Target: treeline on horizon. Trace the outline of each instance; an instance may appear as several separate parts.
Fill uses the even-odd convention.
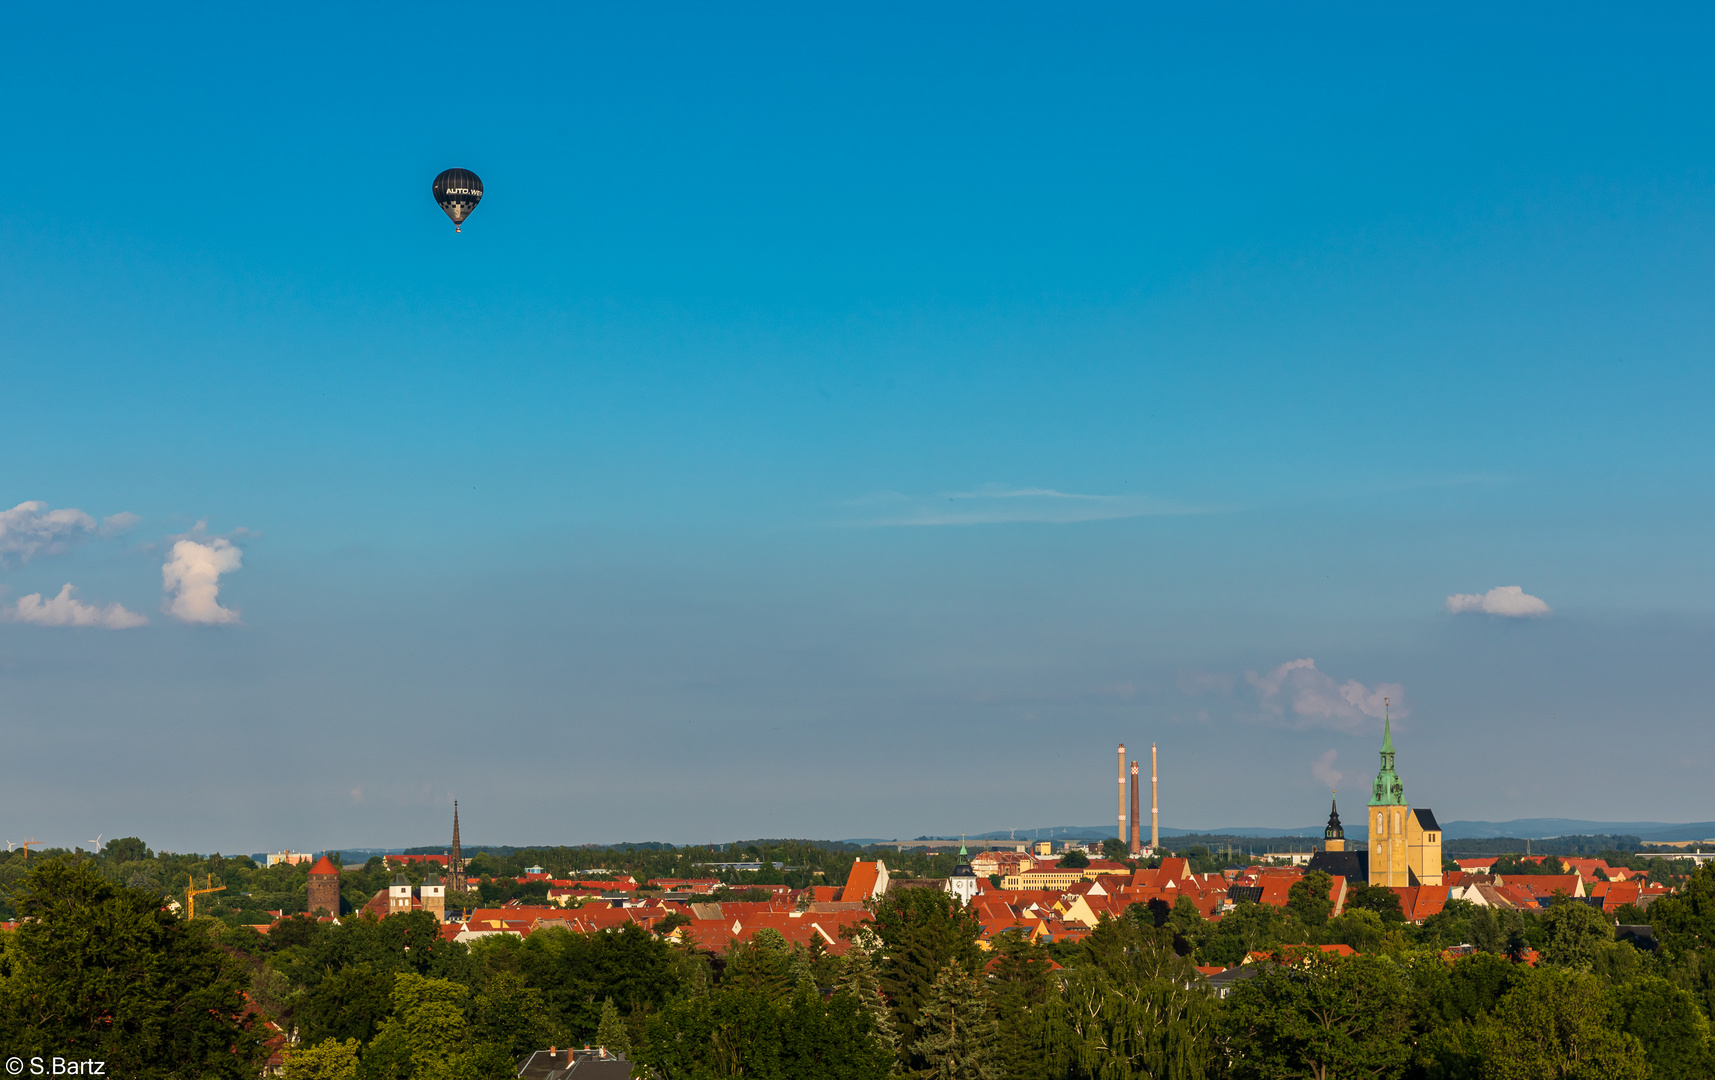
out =
[[[266,935],[213,918],[187,919],[164,909],[155,893],[118,884],[95,857],[38,857],[10,893],[24,921],[0,937],[0,1042],[11,1055],[95,1057],[120,1077],[256,1077],[278,1031],[298,1032],[285,1060],[286,1080],[505,1080],[532,1051],[592,1043],[622,1052],[661,1080],[881,1080],[912,1075],[943,1080],[1276,1080],[1304,1076],[1421,1080],[1705,1080],[1715,1073],[1715,865],[1705,867],[1648,911],[1658,948],[1639,950],[1600,909],[1565,900],[1539,912],[1498,912],[1457,902],[1419,927],[1405,923],[1391,890],[1359,886],[1339,916],[1333,915],[1327,876],[1311,872],[1293,886],[1285,909],[1246,902],[1215,924],[1188,902],[1135,904],[1082,939],[1042,945],[1010,931],[983,950],[975,916],[938,888],[903,888],[880,898],[842,956],[790,943],[769,929],[713,955],[633,925],[589,935],[554,928],[457,944],[424,912],[332,922],[287,918]],[[1251,957],[1227,998],[1213,993],[1194,965],[1238,964]],[[1350,957],[1317,949],[1346,944]]]
[[[1632,834],[1587,834],[1538,839],[1509,837],[1443,838],[1443,853],[1478,855],[1510,853],[1548,854],[1593,857],[1609,851],[1632,852],[1675,851],[1677,847],[1661,847]],[[603,853],[645,851],[668,852],[692,851],[709,853],[711,861],[735,861],[724,856],[753,846],[810,845],[834,852],[887,856],[897,845],[860,845],[845,841],[762,839],[717,846],[703,845],[675,845],[663,842],[565,845],[467,845],[467,851],[481,850],[500,855],[580,851]],[[1181,853],[1195,846],[1250,855],[1318,848],[1325,842],[1320,832],[1313,835],[1262,837],[1212,833],[1185,833],[1163,838],[1162,851]],[[903,851],[919,850],[912,843],[944,845],[962,839],[938,837],[905,841]],[[403,849],[404,854],[445,854],[449,845],[422,845]],[[1008,839],[970,837],[963,841],[972,847],[985,849]],[[1354,833],[1347,841],[1362,846],[1362,837]],[[1080,842],[1102,842],[1103,838],[1080,838]],[[1021,837],[1017,843],[1034,843]]]

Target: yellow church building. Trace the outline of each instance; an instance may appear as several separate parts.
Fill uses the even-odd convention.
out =
[[[1395,752],[1391,737],[1391,717],[1385,724],[1380,766],[1369,801],[1367,879],[1370,885],[1395,886],[1439,885],[1442,881],[1441,831],[1431,809],[1411,809],[1404,800],[1403,785],[1395,769]]]

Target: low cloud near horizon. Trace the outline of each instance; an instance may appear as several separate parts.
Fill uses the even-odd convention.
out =
[[[1483,594],[1455,594],[1448,596],[1445,602],[1446,610],[1453,614],[1476,613],[1512,618],[1529,618],[1545,616],[1551,613],[1551,609],[1547,603],[1538,597],[1525,593],[1520,586],[1495,587]]]
[[[230,540],[218,537],[205,540],[184,538],[174,543],[168,560],[162,568],[163,590],[173,595],[166,607],[167,612],[181,621],[200,624],[225,624],[237,622],[241,616],[237,609],[223,607],[218,600],[221,574],[239,570],[242,565],[242,553]]]
[[[1295,728],[1324,728],[1351,734],[1360,733],[1370,726],[1370,721],[1383,718],[1389,709],[1403,718],[1410,714],[1403,702],[1403,685],[1398,683],[1379,683],[1372,687],[1350,679],[1342,684],[1317,668],[1312,657],[1282,663],[1263,676],[1249,671],[1244,678],[1256,691],[1265,718],[1273,718]]]
[[[102,607],[78,601],[73,595],[75,589],[71,583],[66,583],[55,597],[45,599],[40,592],[21,597],[11,607],[0,610],[7,621],[54,627],[96,627],[106,629],[128,629],[146,625],[149,619],[115,602]]]

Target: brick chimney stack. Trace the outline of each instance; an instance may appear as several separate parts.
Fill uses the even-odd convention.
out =
[[[1139,766],[1134,760],[1131,764],[1131,825],[1129,845],[1131,854],[1135,857],[1141,853],[1141,847],[1139,811]]]

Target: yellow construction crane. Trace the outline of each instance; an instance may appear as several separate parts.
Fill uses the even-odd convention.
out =
[[[216,892],[224,891],[225,886],[212,887],[212,875],[205,875],[205,883],[209,886],[199,891],[194,886],[194,875],[188,875],[187,899],[188,903],[188,918],[193,921],[195,917],[195,896]]]
[[[25,857],[24,862],[28,862],[29,848],[32,846],[42,846],[46,842],[30,839],[25,841],[17,843],[8,842],[8,851],[12,850],[16,847],[22,847],[25,853]]]

